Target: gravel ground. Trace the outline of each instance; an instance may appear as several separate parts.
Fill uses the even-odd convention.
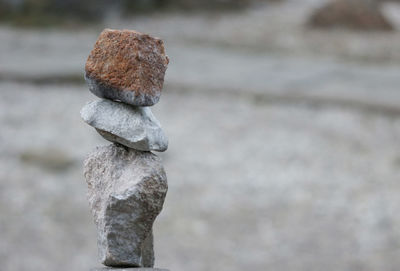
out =
[[[242,270],[246,268],[261,270],[396,270],[400,264],[398,254],[400,247],[400,221],[396,215],[400,207],[398,177],[400,166],[400,153],[397,147],[400,137],[400,117],[336,107],[314,107],[305,105],[261,104],[251,99],[224,94],[210,96],[206,93],[171,90],[167,89],[162,100],[154,110],[170,138],[170,149],[163,155],[170,185],[164,211],[157,221],[155,232],[157,265],[176,270]],[[0,244],[0,257],[4,270],[87,270],[96,264],[95,234],[85,196],[86,189],[81,172],[83,158],[94,146],[107,143],[80,120],[78,112],[85,102],[94,99],[84,87],[50,86],[40,87],[18,84],[0,84],[2,98],[0,102],[2,124],[0,166],[0,230],[3,240]]]
[[[170,15],[156,15],[150,19],[140,18],[125,22],[110,21],[109,26],[135,28],[165,37],[171,62],[166,79],[166,88],[160,102],[153,110],[169,137],[169,150],[162,155],[169,180],[169,189],[164,210],[155,224],[156,265],[174,270],[303,270],[311,271],[328,270],[398,271],[400,264],[400,218],[399,177],[400,167],[400,95],[398,91],[400,80],[399,34],[366,34],[343,32],[324,33],[304,30],[300,23],[318,1],[306,0],[302,6],[294,1],[270,7],[217,17]],[[82,160],[95,146],[108,143],[80,120],[79,110],[88,101],[96,99],[79,80],[86,57],[97,35],[97,29],[85,29],[78,32],[49,30],[17,30],[2,26],[0,33],[0,64],[0,90],[0,270],[11,271],[87,270],[97,265],[95,231],[85,194],[86,187],[82,174]],[[45,83],[50,78],[64,78],[65,83]],[[249,30],[235,34],[237,27]],[[293,16],[279,16],[291,10]]]

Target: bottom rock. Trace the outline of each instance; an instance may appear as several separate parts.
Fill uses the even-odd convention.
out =
[[[167,180],[165,172],[159,158],[150,152],[145,152],[127,148],[121,145],[114,144],[104,147],[98,147],[84,162],[84,174],[88,187],[88,199],[97,229],[99,253],[103,265],[118,267],[153,267],[154,261],[152,227],[154,221],[162,208],[167,190]]]

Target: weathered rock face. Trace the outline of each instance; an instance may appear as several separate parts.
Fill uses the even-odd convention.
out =
[[[125,30],[117,30],[105,29],[100,35],[94,46],[87,60],[85,68],[85,78],[88,83],[90,90],[97,96],[120,101],[137,106],[151,106],[158,102],[163,85],[165,73],[169,60],[165,53],[163,42],[162,40],[135,31]]]
[[[394,28],[381,12],[379,2],[375,0],[333,0],[315,12],[310,18],[309,23],[311,26],[321,28],[345,28],[359,30],[391,30]]]
[[[88,197],[94,219],[97,226],[99,254],[103,264],[109,266],[153,267],[154,263],[152,228],[153,223],[162,208],[167,190],[167,178],[159,158],[150,152],[142,152],[127,148],[121,145],[112,144],[105,147],[98,147],[84,162],[84,174],[88,187]]]
[[[108,100],[99,100],[86,104],[81,111],[81,115],[84,121],[93,127],[107,140],[118,143],[137,150],[148,151],[165,151],[168,147],[168,140],[163,131],[159,122],[152,113],[149,107],[138,107]]]

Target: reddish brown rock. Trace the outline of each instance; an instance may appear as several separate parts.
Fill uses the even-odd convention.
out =
[[[138,106],[151,106],[158,102],[163,85],[165,73],[169,60],[165,53],[163,41],[145,34],[131,30],[117,30],[105,29],[98,38],[87,60],[85,68],[85,78],[89,85],[89,90],[99,97],[111,99]]]
[[[321,28],[343,28],[359,30],[392,30],[393,28],[389,21],[385,18],[380,9],[379,1],[375,0],[333,0],[317,10],[311,17],[309,23],[311,26]]]

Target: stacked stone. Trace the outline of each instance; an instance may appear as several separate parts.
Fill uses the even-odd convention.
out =
[[[85,68],[85,77],[91,92],[102,99],[87,104],[81,111],[81,116],[86,123],[95,128],[100,135],[113,143],[105,147],[99,147],[84,161],[84,174],[88,187],[89,202],[97,229],[99,255],[103,264],[112,267],[153,267],[154,261],[152,226],[156,217],[161,211],[167,191],[167,178],[160,159],[150,151],[165,151],[168,146],[168,141],[158,121],[148,107],[158,103],[161,93],[166,69],[169,61],[165,53],[162,40],[134,31],[105,29],[100,35],[89,56]]]

